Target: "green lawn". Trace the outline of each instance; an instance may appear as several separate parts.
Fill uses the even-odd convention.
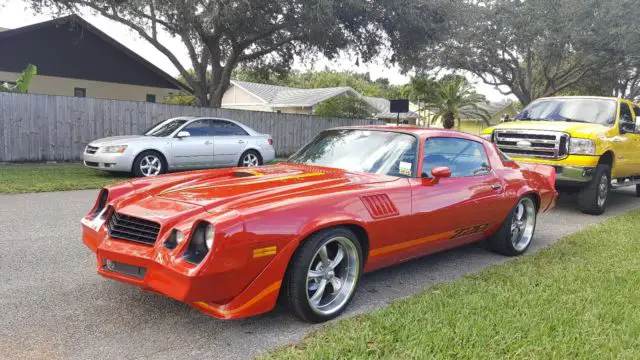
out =
[[[372,313],[343,320],[329,325],[310,335],[299,344],[282,348],[268,354],[263,358],[344,359],[437,359],[441,358],[504,359],[571,359],[578,358],[601,359],[640,359],[640,211],[633,211],[571,236],[535,255],[523,257],[452,282],[435,286],[412,298],[396,302],[389,307]]]
[[[89,189],[99,188],[105,185],[121,181],[127,179],[126,175],[112,174],[96,170],[86,168],[78,163],[68,163],[46,164],[39,163],[37,164],[4,164],[0,165],[0,193],[14,193],[37,192]]]

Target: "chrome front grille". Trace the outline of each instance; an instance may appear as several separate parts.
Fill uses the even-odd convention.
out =
[[[107,223],[108,235],[113,238],[125,240],[151,245],[155,243],[160,230],[160,225],[157,223],[135,217],[113,212]]]
[[[535,130],[495,130],[493,136],[493,140],[502,151],[508,155],[515,157],[522,157],[552,159],[561,159],[567,156],[568,152],[569,135],[563,132]]]
[[[98,151],[99,147],[93,146],[88,145],[85,150],[86,153],[89,154],[94,154]]]

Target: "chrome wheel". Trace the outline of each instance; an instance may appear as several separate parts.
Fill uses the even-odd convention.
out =
[[[604,206],[607,199],[609,188],[609,180],[607,175],[603,174],[600,179],[598,186],[597,201],[598,207],[602,207]]]
[[[247,167],[252,167],[259,166],[259,159],[257,155],[254,153],[250,152],[246,154],[245,154],[241,162],[242,162],[242,166]]]
[[[359,274],[360,260],[358,251],[352,241],[345,237],[334,237],[325,242],[316,252],[307,271],[306,285],[308,302],[311,308],[316,314],[329,315],[342,309],[349,300],[355,288]]]
[[[536,212],[535,205],[529,197],[525,197],[520,200],[514,211],[510,232],[511,241],[513,246],[516,251],[520,252],[528,247],[532,239],[536,220]]]
[[[160,174],[162,170],[162,162],[160,158],[154,155],[147,155],[142,158],[140,165],[140,171],[144,177],[155,176]]]

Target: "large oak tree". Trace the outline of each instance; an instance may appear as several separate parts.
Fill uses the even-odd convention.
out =
[[[189,86],[200,105],[219,107],[224,93],[229,86],[232,72],[239,65],[278,69],[289,67],[295,56],[320,53],[332,58],[343,50],[353,51],[365,61],[377,55],[384,48],[396,49],[410,47],[414,41],[435,40],[446,23],[444,14],[434,0],[30,0],[36,10],[44,12],[67,13],[90,9],[105,17],[127,26],[154,46],[169,59]],[[181,39],[189,56],[192,70],[180,63],[178,54],[167,47],[160,35],[164,32]]]
[[[454,15],[447,40],[440,43],[430,42],[424,46],[416,44],[416,51],[402,54],[400,61],[406,69],[432,69],[443,68],[465,70],[481,78],[485,83],[506,88],[505,94],[513,94],[525,105],[539,97],[553,95],[595,76],[615,78],[621,64],[627,63],[629,58],[638,55],[630,44],[640,41],[638,21],[640,17],[640,8],[635,0],[467,0],[452,3],[450,14]]]

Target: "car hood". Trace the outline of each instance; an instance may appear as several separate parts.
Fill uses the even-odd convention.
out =
[[[137,135],[128,135],[126,136],[119,136],[109,137],[98,139],[93,141],[88,145],[97,146],[104,146],[125,145],[129,144],[133,142],[138,142],[142,141],[147,142],[152,141],[155,139],[162,139],[156,137]]]
[[[154,185],[150,182],[146,185],[133,183],[134,187],[147,192],[155,198],[163,201],[168,200],[202,206],[208,211],[217,212],[251,206],[268,204],[280,200],[303,196],[310,196],[316,194],[328,194],[368,184],[395,181],[400,178],[387,176],[355,172],[350,172],[338,169],[294,164],[280,164],[251,169],[240,168],[192,172],[182,176],[178,174],[157,178],[161,183]]]
[[[544,130],[557,131],[569,133],[573,136],[583,135],[587,136],[595,134],[604,133],[611,129],[611,128],[598,124],[560,121],[516,121],[499,124],[501,125],[494,127],[498,130],[506,129],[523,130]]]

